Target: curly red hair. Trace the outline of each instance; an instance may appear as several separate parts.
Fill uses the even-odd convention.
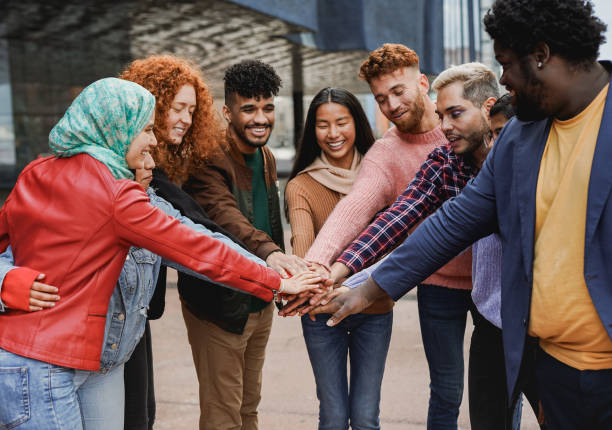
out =
[[[391,73],[400,68],[409,67],[419,67],[419,58],[415,51],[401,44],[386,43],[382,47],[370,52],[367,59],[361,64],[360,68],[359,77],[364,80],[370,83],[372,79],[385,74]]]
[[[152,93],[156,98],[156,109],[154,130],[158,143],[152,154],[157,166],[164,170],[172,182],[179,185],[183,183],[191,171],[196,167],[224,141],[224,135],[219,115],[213,106],[213,100],[208,88],[204,83],[201,73],[198,68],[187,60],[170,55],[153,55],[146,58],[134,61],[120,74],[120,78],[138,83]],[[166,122],[169,110],[174,99],[180,88],[185,85],[192,85],[196,93],[196,107],[192,117],[192,124],[179,145],[168,144]]]

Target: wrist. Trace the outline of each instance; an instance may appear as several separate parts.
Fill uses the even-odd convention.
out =
[[[273,255],[280,252],[280,253],[284,252],[279,248],[272,250],[267,256],[265,259],[266,263],[270,257],[275,256]]]

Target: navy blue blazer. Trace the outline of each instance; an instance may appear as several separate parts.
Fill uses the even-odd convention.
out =
[[[372,275],[377,284],[396,300],[472,243],[494,232],[499,232],[503,245],[502,270],[502,321],[508,391],[512,393],[516,383],[525,345],[532,289],[535,221],[535,196],[540,163],[550,129],[551,119],[525,123],[514,118],[504,128],[477,177],[469,183],[460,195],[448,201],[413,232],[381,265]],[[588,190],[587,216],[585,237],[584,272],[585,281],[597,311],[608,333],[612,339],[612,202],[610,198],[612,187],[612,89],[607,96],[593,160]],[[604,61],[603,66],[610,71],[612,64]]]

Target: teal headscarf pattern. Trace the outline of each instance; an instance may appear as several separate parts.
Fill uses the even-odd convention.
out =
[[[62,118],[51,131],[49,137],[50,150],[56,157],[68,157],[82,153],[86,153],[105,164],[116,179],[133,179],[134,177],[127,164],[125,157],[131,142],[145,127],[155,108],[155,98],[150,92],[136,83],[115,78],[104,78],[93,83],[84,89],[73,102]]]

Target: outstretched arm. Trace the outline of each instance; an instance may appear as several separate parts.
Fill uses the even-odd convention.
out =
[[[398,243],[405,238],[411,229],[441,206],[443,202],[457,194],[464,187],[469,176],[459,172],[460,164],[455,155],[446,147],[437,147],[428,157],[405,190],[388,209],[378,215],[374,221],[358,236],[342,254],[337,261],[354,273],[358,272],[389,251]],[[342,275],[341,266],[336,264],[335,271]]]
[[[305,256],[306,260],[329,267],[334,260],[355,237],[365,228],[375,215],[379,211],[390,203],[397,195],[392,192],[394,188],[384,169],[366,157],[362,162],[359,174],[351,190],[336,206],[317,235],[315,240]]]
[[[416,285],[429,276],[440,267],[475,241],[497,230],[497,218],[494,183],[494,158],[491,154],[476,179],[469,184],[460,195],[444,203],[441,208],[428,218],[407,238],[405,242],[392,252],[364,284],[338,297],[328,304],[321,312],[335,313],[327,324],[335,325],[347,316],[361,311],[385,294],[396,301]]]

